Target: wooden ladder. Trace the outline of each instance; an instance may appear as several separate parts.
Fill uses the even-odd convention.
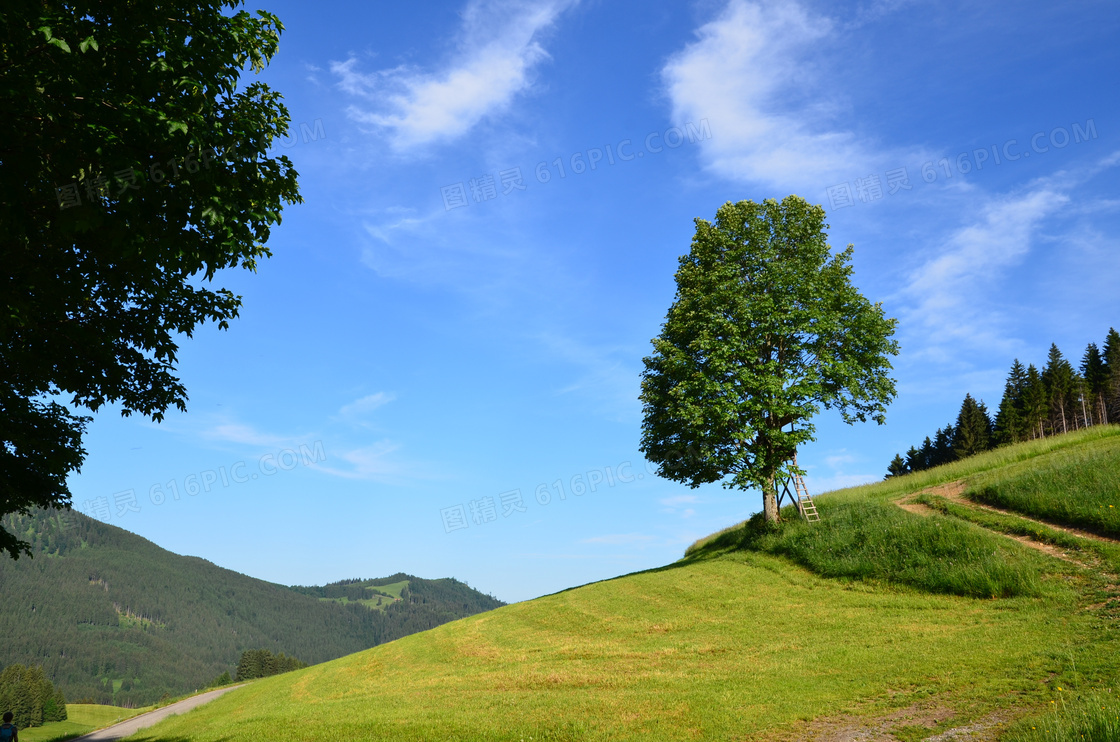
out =
[[[795,474],[788,478],[784,484],[784,491],[779,497],[778,504],[780,508],[782,501],[787,494],[796,505],[799,513],[807,522],[819,522],[820,518],[817,508],[810,495],[801,475]],[[794,453],[793,461],[794,467],[798,464]],[[790,493],[790,484],[794,491]]]
[[[800,513],[807,522],[818,522],[820,518],[818,511],[805,485],[802,476],[798,474],[793,476],[793,482],[797,498],[796,502]]]

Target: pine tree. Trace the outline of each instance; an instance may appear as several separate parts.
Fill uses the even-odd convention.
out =
[[[906,454],[906,466],[909,472],[913,472],[922,471],[922,463],[921,454],[919,450],[912,446],[911,446]]]
[[[1107,417],[1105,413],[1105,394],[1107,386],[1107,367],[1096,344],[1089,343],[1083,356],[1080,371],[1085,380],[1087,391],[1087,401],[1092,422],[1089,424],[1098,424],[1106,422]]]
[[[953,424],[949,422],[943,429],[939,429],[936,433],[934,442],[935,456],[935,465],[941,465],[950,462],[954,460],[952,445],[955,434],[955,430]]]
[[[997,444],[1007,444],[1026,440],[1030,434],[1025,408],[1026,402],[1025,395],[1027,383],[1027,371],[1016,358],[1007,377],[1004,394],[996,417],[994,437]]]
[[[924,441],[919,453],[922,466],[923,469],[928,469],[935,465],[934,462],[934,448],[931,439],[927,436]]]
[[[984,404],[973,399],[970,394],[966,394],[956,423],[953,450],[956,458],[961,459],[971,456],[989,449],[991,437],[991,422]]]
[[[896,454],[888,466],[888,472],[886,476],[887,479],[897,476],[901,476],[910,472],[900,454]]]
[[[1024,411],[1026,426],[1030,430],[1029,439],[1045,436],[1045,425],[1047,405],[1046,389],[1038,369],[1031,363],[1027,370],[1027,378],[1024,390]]]
[[[1064,358],[1056,344],[1051,344],[1047,365],[1042,373],[1042,379],[1046,392],[1050,426],[1051,431],[1055,433],[1065,433],[1070,431],[1070,402],[1075,390],[1075,376],[1072,366]]]
[[[1115,328],[1111,328],[1104,343],[1102,355],[1105,366],[1105,389],[1104,387],[1107,422],[1120,422],[1120,335]]]

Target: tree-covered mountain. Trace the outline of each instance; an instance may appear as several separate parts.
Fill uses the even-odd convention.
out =
[[[319,587],[291,588],[248,577],[195,557],[175,555],[132,533],[73,512],[39,511],[27,516],[6,516],[2,525],[31,544],[33,557],[0,560],[0,667],[18,663],[42,667],[68,700],[138,705],[201,688],[223,672],[234,671],[242,651],[269,648],[314,665],[504,604],[453,579],[427,580],[401,574],[380,580],[350,581]],[[400,595],[379,596],[365,586],[391,586]],[[340,600],[352,592],[356,600]]]

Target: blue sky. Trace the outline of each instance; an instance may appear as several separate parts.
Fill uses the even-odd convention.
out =
[[[884,425],[847,426],[827,412],[818,417],[819,437],[798,456],[814,492],[881,478],[891,457],[953,418],[966,391],[996,407],[1012,358],[1041,364],[1052,341],[1077,363],[1086,345],[1120,323],[1120,102],[1120,9],[1112,3],[991,5],[915,3],[579,2],[302,3],[276,0],[267,5],[286,25],[277,57],[261,77],[284,95],[294,129],[275,149],[295,162],[306,203],[287,209],[258,273],[228,272],[219,281],[244,297],[244,312],[225,333],[205,326],[182,346],[180,372],[190,394],[189,411],[156,423],[103,410],[88,433],[89,460],[71,483],[76,507],[170,548],[276,583],[307,584],[405,571],[426,577],[454,576],[510,602],[670,562],[693,540],[747,517],[761,506],[760,494],[710,486],[693,490],[654,477],[639,453],[639,373],[674,295],[673,273],[699,218],[711,219],[723,202],[801,195],[827,208],[832,246],[855,245],[855,282],[899,321],[898,397]]]

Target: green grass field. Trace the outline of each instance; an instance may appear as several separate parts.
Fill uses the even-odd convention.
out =
[[[322,601],[342,603],[340,604],[358,603],[375,610],[385,611],[387,606],[400,599],[402,590],[410,585],[408,579],[376,587],[367,586],[366,588],[372,597],[359,600],[351,600],[345,597],[339,598],[318,598]]]
[[[1077,458],[1079,448],[1120,451],[1120,427],[1101,428],[1003,449],[935,469],[820,497],[821,524],[789,523],[778,532],[743,523],[700,541],[677,563],[497,609],[324,664],[255,682],[181,717],[175,717],[131,739],[153,742],[269,740],[808,740],[820,724],[874,725],[902,740],[920,740],[951,727],[991,718],[1007,724],[1026,713],[1056,729],[1086,730],[1110,714],[1083,699],[1118,692],[1120,646],[1116,602],[1101,601],[1102,577],[1086,567],[1044,555],[979,524],[947,513],[924,516],[902,511],[891,502],[935,485],[985,475],[999,482],[998,468],[1012,466],[1014,477],[1029,470],[1032,459],[1049,466],[1056,451]],[[1057,739],[1035,736],[1029,718],[1007,733],[1014,742]]]
[[[980,502],[1022,513],[1051,522],[1075,527],[1113,538],[1120,538],[1120,449],[1107,439],[1072,449],[1056,451],[1030,462],[1024,462],[1003,471],[989,473],[970,482],[968,496]]]
[[[152,709],[150,708],[131,709],[93,704],[67,704],[68,720],[61,722],[52,722],[39,727],[20,730],[19,734],[21,742],[52,742],[69,739],[85,734],[96,729],[102,728]]]

